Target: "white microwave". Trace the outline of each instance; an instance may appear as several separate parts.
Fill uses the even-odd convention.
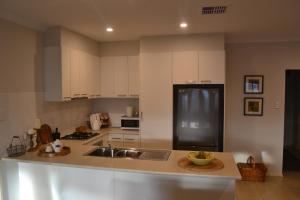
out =
[[[132,117],[122,116],[121,119],[121,129],[135,130],[139,130],[140,120],[140,118],[138,117]]]

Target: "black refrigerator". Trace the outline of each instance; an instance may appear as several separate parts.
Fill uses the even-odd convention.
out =
[[[223,151],[223,134],[224,112],[224,84],[193,84],[191,85],[173,85],[173,149],[178,150],[193,150],[216,151]]]

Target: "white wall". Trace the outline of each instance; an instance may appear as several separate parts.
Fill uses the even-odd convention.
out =
[[[6,155],[6,149],[13,135],[23,135],[26,130],[34,126],[35,118],[40,118],[43,123],[49,123],[53,128],[58,127],[64,130],[73,128],[82,124],[86,121],[87,116],[91,111],[91,102],[83,101],[78,101],[67,103],[52,103],[44,102],[43,97],[43,70],[42,61],[43,57],[42,53],[43,45],[43,33],[31,30],[7,21],[0,20],[0,36],[1,40],[0,51],[0,75],[1,73],[0,83],[0,157]]]
[[[285,74],[285,69],[300,69],[300,43],[292,42],[294,43],[263,43],[241,44],[230,44],[226,46],[227,59],[226,68],[226,108],[225,151],[235,151],[237,160],[245,162],[245,155],[251,154],[255,156],[258,160],[262,159],[267,165],[269,169],[269,174],[274,175],[281,175],[282,169],[284,126]],[[264,95],[243,95],[243,75],[260,74],[264,75]],[[264,113],[263,117],[259,117],[243,116],[243,98],[247,96],[253,96],[264,97]],[[280,108],[275,110],[274,106],[275,102],[279,102]]]

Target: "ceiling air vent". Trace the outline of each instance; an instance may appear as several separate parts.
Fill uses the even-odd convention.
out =
[[[226,6],[209,6],[207,7],[202,7],[202,15],[218,14],[224,14],[226,10]]]

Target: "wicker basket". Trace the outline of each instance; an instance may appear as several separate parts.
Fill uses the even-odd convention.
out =
[[[22,142],[20,137],[18,136],[13,136],[10,146],[7,149],[7,153],[9,157],[15,157],[20,156],[26,153],[26,144],[25,146],[23,142]]]
[[[267,169],[263,163],[255,163],[255,161],[253,157],[251,156],[247,159],[247,163],[237,163],[238,168],[241,174],[243,182],[244,181],[257,181],[264,182],[267,171]]]

